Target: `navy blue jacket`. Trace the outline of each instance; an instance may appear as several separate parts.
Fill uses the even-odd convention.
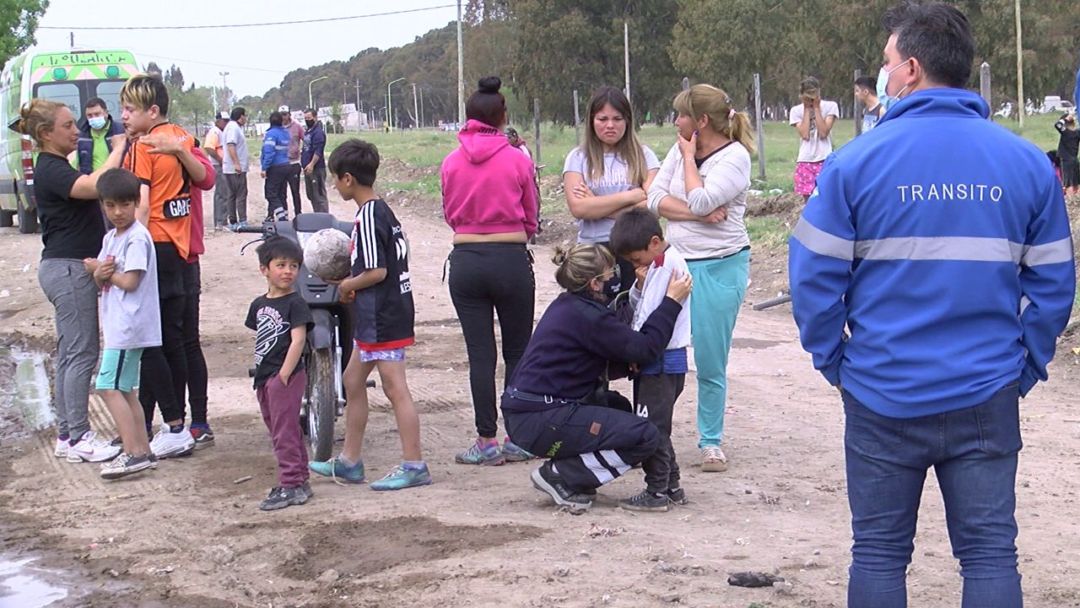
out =
[[[263,172],[267,171],[271,166],[288,164],[288,151],[290,140],[290,134],[281,126],[276,126],[268,129],[265,134],[262,146],[260,159],[261,163],[261,168]]]
[[[301,164],[306,167],[311,161],[315,154],[319,155],[319,161],[315,164],[315,168],[325,168],[325,153],[326,135],[323,129],[321,122],[317,121],[314,126],[306,130],[303,139],[303,147],[301,155]]]
[[[635,331],[601,303],[577,294],[563,293],[552,302],[539,322],[510,382],[510,386],[524,392],[573,400],[581,400],[591,395],[610,361],[643,364],[651,363],[660,358],[671,338],[677,318],[682,308],[680,303],[666,297],[647,319],[640,331]]]
[[[989,108],[979,95],[952,87],[917,91],[892,106],[876,127],[829,156],[790,240],[789,270],[794,312],[804,348],[813,355],[814,364],[832,385],[840,385],[869,409],[892,418],[915,418],[979,405],[1007,385],[1018,381],[1022,396],[1047,375],[1047,367],[1070,314],[1075,290],[1074,257],[1062,189],[1042,150],[987,119]]]
[[[93,142],[90,125],[84,116],[78,121],[79,135],[77,147],[78,170],[83,174],[90,175],[94,170],[92,165],[93,155]],[[105,143],[111,153],[112,147],[110,137],[124,133],[124,128],[122,124],[114,120],[111,115],[107,115]]]

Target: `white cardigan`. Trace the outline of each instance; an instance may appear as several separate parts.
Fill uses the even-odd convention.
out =
[[[677,144],[670,149],[648,191],[648,208],[658,215],[661,200],[668,195],[686,202],[691,212],[702,218],[723,205],[727,210],[727,219],[717,224],[710,224],[694,221],[668,221],[667,239],[686,260],[712,259],[731,255],[751,244],[744,223],[746,196],[750,183],[751,160],[747,149],[735,141],[706,160],[699,170],[704,186],[686,193],[682,153]]]

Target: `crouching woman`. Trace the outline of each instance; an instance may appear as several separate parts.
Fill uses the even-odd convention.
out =
[[[545,311],[502,398],[502,411],[511,440],[530,452],[549,459],[530,475],[534,486],[574,512],[589,509],[596,488],[615,479],[651,455],[659,443],[658,430],[645,418],[597,404],[597,379],[602,377],[611,363],[646,364],[659,359],[671,337],[677,317],[692,286],[689,275],[671,278],[665,298],[638,332],[618,319],[607,306],[605,283],[619,280],[613,255],[603,246],[579,244],[566,251],[558,250],[552,260],[557,265],[556,280],[565,290]]]

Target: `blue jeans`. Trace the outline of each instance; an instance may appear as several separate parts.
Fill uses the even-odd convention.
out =
[[[871,411],[844,390],[846,470],[854,540],[848,594],[848,608],[906,608],[906,569],[911,560],[918,511],[927,469],[934,467],[942,493],[949,536],[955,557],[959,560],[964,581],[962,608],[1018,608],[1022,606],[1021,578],[1017,569],[1015,503],[1015,479],[1021,442],[1018,411],[1018,384],[1011,384],[980,405],[936,415],[910,419],[888,418]]]

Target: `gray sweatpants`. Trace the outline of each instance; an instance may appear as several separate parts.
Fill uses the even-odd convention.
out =
[[[307,196],[312,206],[314,212],[328,212],[328,202],[326,186],[326,168],[315,167],[310,175],[306,174],[304,175]]]
[[[98,289],[91,275],[87,273],[81,260],[65,259],[43,259],[39,267],[38,276],[43,291],[55,309],[57,348],[53,401],[58,419],[59,435],[69,434],[77,438],[90,429],[88,417],[88,400],[100,346],[98,328]]]

